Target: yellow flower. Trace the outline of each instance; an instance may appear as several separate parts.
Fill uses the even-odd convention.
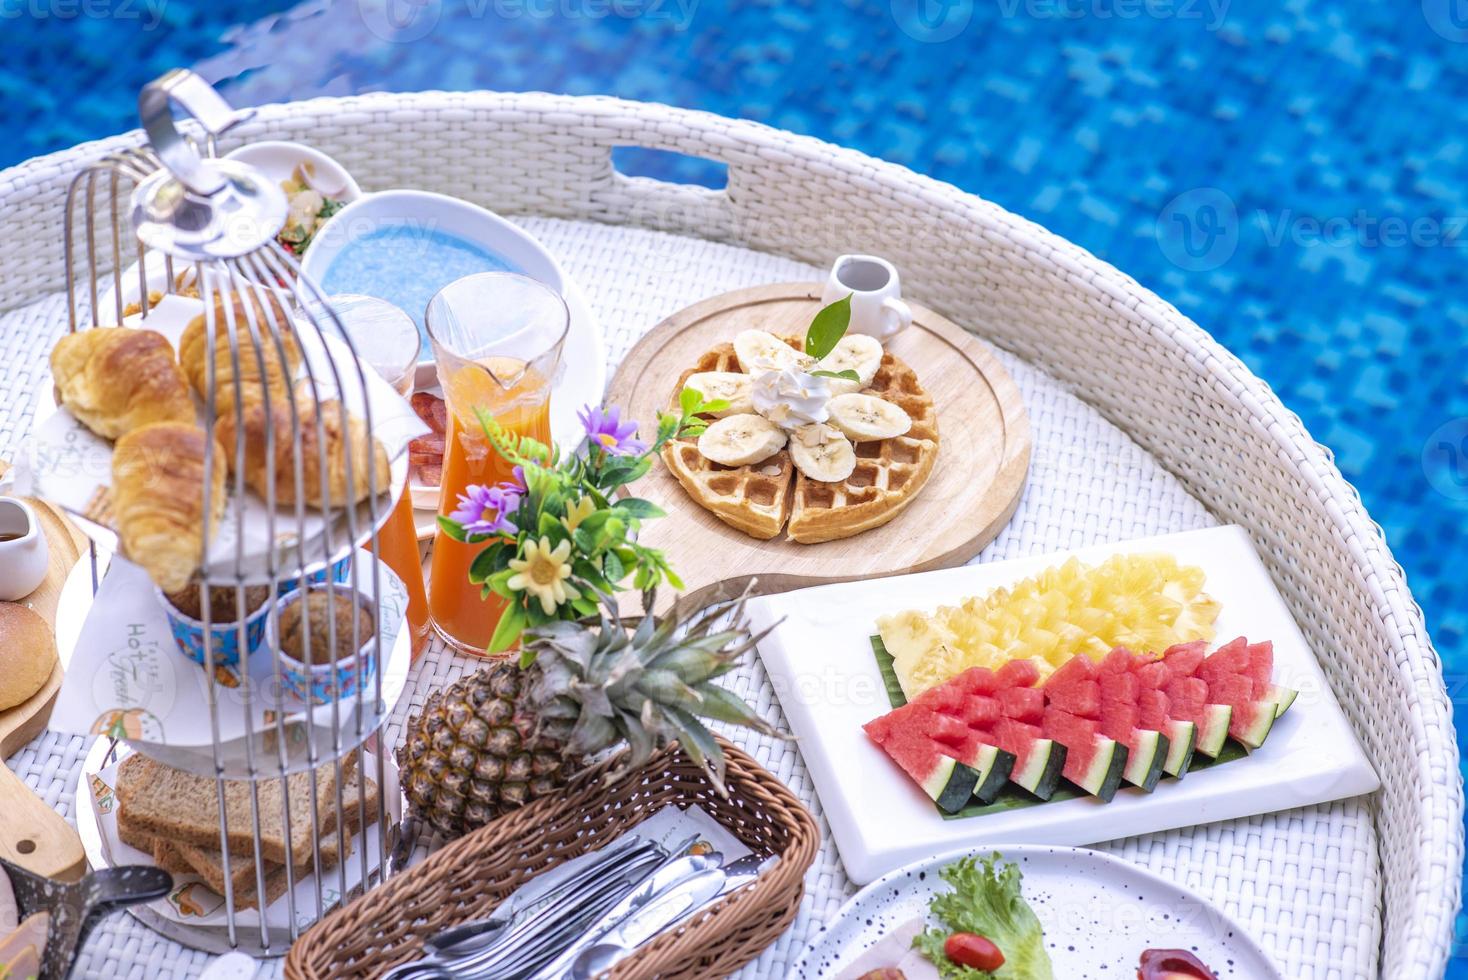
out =
[[[561,521],[569,531],[573,531],[588,517],[597,509],[595,502],[590,496],[583,496],[575,503],[568,506],[566,515]]]
[[[509,566],[516,574],[509,579],[507,585],[512,590],[526,592],[538,598],[546,615],[553,615],[559,605],[580,597],[580,592],[566,581],[573,572],[568,559],[571,549],[571,542],[563,541],[552,550],[548,537],[542,536],[538,542],[529,538],[524,544],[524,558],[510,559]]]

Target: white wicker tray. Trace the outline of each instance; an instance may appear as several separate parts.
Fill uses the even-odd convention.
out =
[[[1011,525],[979,557],[982,562],[1226,522],[1246,526],[1384,783],[1372,797],[1110,843],[1103,848],[1201,892],[1243,923],[1287,977],[1439,977],[1449,956],[1462,856],[1462,797],[1449,706],[1422,617],[1380,533],[1324,451],[1260,381],[1172,307],[1104,263],[990,203],[861,155],[752,124],[652,105],[554,96],[428,93],[325,100],[269,108],[230,140],[297,139],[318,145],[348,166],[367,190],[409,185],[462,196],[523,221],[583,285],[607,332],[609,367],[660,318],[693,301],[736,287],[815,277],[841,251],[876,251],[900,265],[908,293],[1005,349],[1002,360],[1025,394],[1035,445],[1029,488]],[[0,174],[0,237],[6,257],[0,288],[0,454],[13,457],[29,426],[29,392],[46,379],[45,352],[64,325],[60,225],[66,183],[85,160],[139,139],[133,134],[37,160]],[[78,976],[192,977],[206,961],[120,916],[100,928],[79,963]],[[809,874],[807,901],[794,927],[741,975],[783,978],[821,925],[853,891],[828,844]],[[729,164],[729,188],[716,192],[624,177],[611,167],[612,146],[639,145],[715,158]],[[71,815],[84,740],[47,734],[14,759],[11,767],[63,812]],[[739,741],[822,816],[796,746],[736,732]],[[421,660],[387,738],[397,739],[403,713],[470,665],[435,647]],[[753,662],[733,678],[738,691],[772,719],[783,720],[763,668]]]

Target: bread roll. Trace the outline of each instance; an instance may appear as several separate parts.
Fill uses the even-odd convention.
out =
[[[86,426],[102,438],[115,439],[143,425],[156,422],[194,423],[197,414],[185,377],[175,361],[172,346],[164,336],[152,330],[125,328],[100,328],[77,331],[63,336],[52,349],[50,361],[59,403]]]
[[[0,710],[11,708],[27,700],[45,685],[57,662],[57,653],[52,629],[45,619],[28,607],[9,602],[0,602]]]
[[[368,434],[365,424],[345,411],[339,400],[321,402],[318,415],[326,438],[323,444],[317,425],[318,409],[308,398],[298,398],[303,499],[308,506],[325,509],[329,489],[329,504],[334,508],[359,503],[369,495],[369,466],[374,478],[371,487],[378,493],[386,492],[391,474],[383,446]],[[271,422],[274,430],[275,484],[274,499],[278,505],[293,505],[297,498],[295,460],[289,404],[272,400]],[[266,416],[264,404],[251,403],[244,409],[245,481],[262,498],[266,497],[270,482],[266,467]],[[221,416],[214,431],[232,466],[235,461],[237,430],[233,414]],[[346,452],[349,438],[352,449],[352,482],[348,486]],[[327,484],[322,484],[321,458],[325,455]]]
[[[158,587],[169,593],[183,590],[198,567],[202,556],[205,511],[204,470],[206,434],[199,426],[160,422],[131,432],[116,443],[112,465],[112,493],[116,527],[124,555],[147,571]],[[226,464],[223,451],[216,443],[207,501],[210,527],[216,529],[224,511]]]
[[[215,297],[213,349],[216,419],[233,415],[237,401],[247,405],[260,401],[268,387],[273,404],[284,404],[287,397],[286,388],[301,362],[301,356],[291,321],[278,298],[272,293],[253,291],[245,294],[231,293]],[[189,323],[180,339],[179,358],[185,374],[202,399],[208,400],[208,340],[206,316],[202,314]],[[226,306],[233,310],[234,335],[238,356],[238,373],[231,350],[229,322]],[[247,319],[247,306],[252,310],[255,326],[253,332]],[[272,338],[275,334],[281,339],[279,347]],[[262,340],[258,348],[255,342],[257,335]]]

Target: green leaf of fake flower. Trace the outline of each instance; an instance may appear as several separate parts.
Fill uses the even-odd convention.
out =
[[[686,387],[680,392],[679,401],[680,409],[684,417],[695,415],[701,411],[703,403],[703,398],[701,393],[695,389]]]
[[[484,584],[495,572],[495,548],[486,548],[478,553],[471,564],[468,574],[471,584]]]
[[[805,346],[807,354],[819,360],[829,354],[835,347],[848,328],[851,312],[851,295],[850,294],[821,309],[814,318],[807,332]]]
[[[649,501],[640,498],[629,497],[618,500],[614,505],[614,509],[622,511],[635,518],[648,519],[665,516],[666,512]]]
[[[622,562],[615,551],[608,551],[603,558],[603,573],[606,579],[615,586],[627,575]]]
[[[458,524],[445,516],[438,516],[436,520],[438,527],[448,536],[454,540],[461,542],[467,541],[467,536],[462,527]]]
[[[848,369],[838,372],[819,370],[810,372],[812,376],[821,377],[827,377],[860,382],[860,377],[855,370]]]
[[[506,651],[518,641],[528,621],[526,611],[522,603],[510,604],[503,612],[490,641],[487,652],[492,654]]]

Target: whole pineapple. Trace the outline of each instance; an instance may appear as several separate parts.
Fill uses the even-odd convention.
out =
[[[659,620],[649,612],[629,631],[607,599],[596,622],[553,622],[524,633],[520,662],[496,662],[430,696],[421,713],[410,718],[397,758],[410,812],[451,836],[458,836],[536,798],[553,793],[590,764],[598,753],[626,742],[632,748],[624,764],[638,767],[667,741],[676,739],[688,757],[699,764],[722,793],[725,768],[721,749],[699,716],[773,732],[741,699],[713,683],[713,679],[731,670],[759,638],[750,636],[742,621],[743,600],[734,607],[731,629],[713,631],[724,610],[710,609],[686,624],[671,616]]]

